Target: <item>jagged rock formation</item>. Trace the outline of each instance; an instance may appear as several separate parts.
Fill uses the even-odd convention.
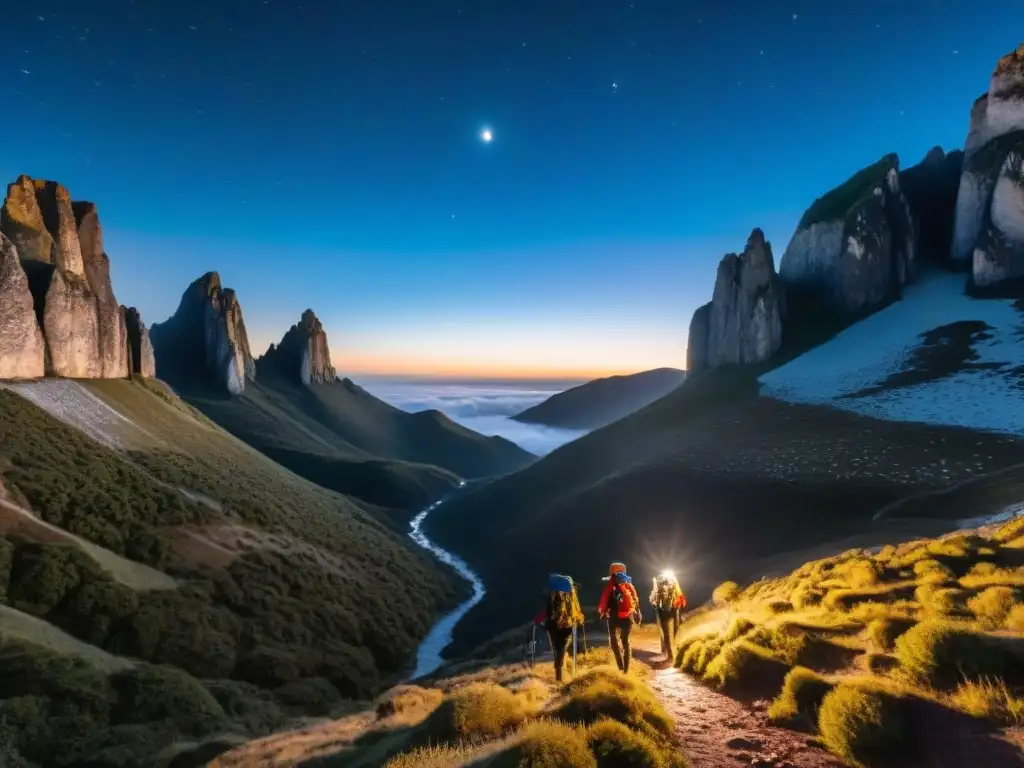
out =
[[[300,322],[290,328],[277,346],[271,344],[268,350],[258,361],[259,367],[272,366],[276,372],[289,377],[296,377],[305,385],[334,383],[337,379],[337,373],[332,365],[326,333],[323,328],[322,324],[311,309],[307,309],[302,316]]]
[[[972,109],[957,202],[954,236],[951,257],[955,265],[970,266],[972,286],[989,290],[1003,282],[1024,278],[1024,174],[1021,169],[1024,156],[1024,44],[1016,50],[1000,59],[993,73],[988,91],[977,100]]]
[[[36,317],[27,277],[20,263],[17,251],[13,243],[0,232],[0,379],[36,378],[44,375],[45,345]]]
[[[250,350],[241,307],[233,290],[222,287],[218,273],[210,271],[192,283],[184,293],[178,308],[173,316],[163,323],[154,324],[150,331],[150,337],[155,350],[159,371],[165,365],[179,370],[169,372],[170,378],[180,374],[185,367],[191,367],[190,374],[210,375],[233,396],[244,392],[246,380],[256,380],[256,368]],[[201,370],[195,370],[197,360]],[[161,378],[169,378],[160,372]]]
[[[782,345],[782,324],[786,309],[784,294],[776,273],[771,248],[760,229],[754,229],[742,254],[728,254],[720,261],[711,305],[698,309],[693,318],[688,346],[688,363],[691,372],[734,364],[756,363],[769,359]]]
[[[128,376],[127,335],[110,281],[109,260],[103,249],[102,232],[95,206],[90,203],[73,203],[67,189],[55,182],[36,180],[23,175],[9,185],[0,218],[0,229],[13,243],[27,278],[35,312],[45,343],[45,374],[78,378],[115,378]]]
[[[934,147],[919,164],[900,172],[900,186],[908,202],[918,234],[918,244],[917,251],[919,258],[944,266],[949,265],[957,197],[963,165],[963,152],[958,149],[947,154],[939,147]]]
[[[139,312],[135,307],[127,308],[121,306],[120,314],[126,327],[127,343],[126,347],[131,373],[136,374],[153,379],[156,375],[155,355],[148,330],[142,320]]]
[[[817,200],[804,214],[782,258],[779,273],[788,290],[814,299],[843,317],[854,317],[877,310],[899,297],[902,288],[914,275],[917,241],[915,227],[908,203],[901,190],[898,156],[891,154],[854,175],[843,184]]]
[[[117,378],[129,375],[128,344],[125,322],[111,284],[109,258],[104,249],[101,225],[95,205],[90,202],[74,202],[72,206],[78,233],[84,270],[89,284],[96,296],[98,314],[99,346],[101,373],[102,378]]]

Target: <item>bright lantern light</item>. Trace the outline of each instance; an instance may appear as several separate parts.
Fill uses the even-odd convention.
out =
[[[492,142],[493,135],[490,129],[484,129],[481,133],[481,139],[486,143]]]

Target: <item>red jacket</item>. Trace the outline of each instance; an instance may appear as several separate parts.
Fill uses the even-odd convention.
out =
[[[620,608],[617,612],[617,617],[622,619],[628,618],[634,613],[639,612],[639,598],[634,586],[628,582],[620,585],[629,592],[632,602],[632,606],[627,608]],[[610,611],[613,600],[613,591],[616,586],[613,581],[609,581],[603,591],[599,602],[598,609],[599,614],[603,616]]]

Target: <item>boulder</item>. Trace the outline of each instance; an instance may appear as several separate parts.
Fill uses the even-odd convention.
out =
[[[256,379],[256,369],[250,350],[241,308],[234,291],[222,287],[219,275],[210,271],[192,283],[184,293],[175,314],[165,322],[154,324],[150,331],[160,377],[169,381],[180,380],[181,376],[212,378],[232,396],[244,392],[246,381]]]
[[[0,379],[38,378],[44,375],[45,343],[37,319],[27,277],[22,267],[14,244],[0,232]]]
[[[844,183],[817,200],[805,213],[781,260],[779,275],[788,290],[804,299],[810,298],[840,316],[851,318],[874,312],[900,296],[902,287],[914,277],[918,237],[909,204],[901,189],[898,156],[890,154],[854,175]]]
[[[760,229],[754,229],[742,254],[727,254],[719,264],[712,302],[698,309],[691,321],[688,360],[691,372],[728,365],[756,363],[766,361],[781,347],[783,318],[786,310],[783,290],[776,274],[771,248]]]
[[[334,383],[337,379],[337,373],[332,365],[327,336],[322,324],[311,309],[306,309],[299,322],[291,327],[278,345],[271,345],[266,354],[259,359],[259,368],[272,367],[276,373],[295,378],[305,385]]]
[[[712,303],[708,302],[697,309],[692,316],[689,329],[689,337],[687,349],[687,373],[693,373],[708,369],[708,348],[710,315]]]
[[[112,288],[109,257],[104,250],[101,225],[95,205],[90,202],[75,202],[72,206],[76,222],[85,274],[89,284],[96,296],[98,316],[99,344],[101,376],[105,378],[123,378],[129,376],[128,342],[124,316]]]
[[[1024,44],[1015,51],[1000,59],[991,77],[988,91],[975,102],[972,111],[957,199],[951,260],[955,264],[971,270],[970,285],[980,289],[995,290],[1008,281],[1016,281],[1024,277],[1024,210],[1021,204],[1020,157],[1024,155]]]
[[[125,323],[127,334],[127,356],[130,362],[131,373],[150,378],[156,378],[156,365],[154,351],[148,330],[142,320],[139,312],[135,307],[127,308],[121,306],[120,311]]]
[[[919,164],[900,172],[900,186],[907,200],[918,234],[917,253],[920,259],[944,266],[949,264],[958,191],[963,165],[964,152],[957,150],[946,153],[939,147],[934,147]]]

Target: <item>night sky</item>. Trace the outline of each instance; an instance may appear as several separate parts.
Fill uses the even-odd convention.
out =
[[[984,91],[996,59],[1022,42],[1024,5],[1017,0],[862,0],[858,3],[647,0],[366,0],[98,0],[90,2],[7,2],[0,25],[0,76],[5,96],[0,133],[0,178],[8,182],[21,173],[57,180],[100,207],[119,301],[138,306],[149,324],[167,318],[189,282],[212,268],[240,294],[253,347],[260,352],[311,306],[325,322],[339,371],[502,374],[597,373],[684,364],[689,314],[710,297],[717,262],[726,251],[741,249],[752,226],[764,228],[779,260],[800,214],[815,197],[888,151],[898,151],[905,166],[917,162],[931,146],[959,147],[965,138],[971,102]]]

